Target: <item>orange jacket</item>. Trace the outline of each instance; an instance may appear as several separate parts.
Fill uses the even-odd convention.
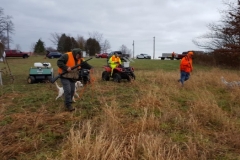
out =
[[[68,52],[65,54],[68,54],[68,60],[66,64],[67,67],[74,67],[76,65],[81,63],[81,62],[80,58],[77,62],[77,64],[75,64],[75,60],[73,55],[72,52]],[[58,68],[58,73],[61,74],[63,72],[61,68]],[[79,67],[78,67],[79,69],[81,68]]]
[[[110,63],[120,62],[118,63],[121,64],[121,59],[120,58],[115,56],[114,54],[109,60],[109,64]]]
[[[181,59],[180,66],[180,71],[184,71],[189,73],[192,72],[193,68],[192,63],[192,57],[191,59],[188,55],[186,56]]]

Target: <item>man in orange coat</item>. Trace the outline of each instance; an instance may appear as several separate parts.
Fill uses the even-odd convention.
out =
[[[64,91],[64,103],[67,110],[70,111],[70,112],[75,110],[76,109],[72,107],[72,99],[75,92],[75,83],[79,77],[79,73],[78,69],[80,69],[80,67],[73,70],[71,68],[78,64],[81,64],[82,60],[83,62],[82,54],[82,50],[78,48],[76,48],[71,51],[73,52],[68,52],[64,54],[58,59],[57,64],[58,68],[58,72],[60,75],[63,71],[67,71],[68,72],[60,77],[61,81]]]
[[[190,77],[190,71],[191,73],[193,69],[192,60],[193,56],[193,52],[192,51],[188,51],[188,54],[184,57],[181,59],[180,66],[180,79],[177,81],[182,83],[180,84],[183,86],[185,81],[187,81]]]

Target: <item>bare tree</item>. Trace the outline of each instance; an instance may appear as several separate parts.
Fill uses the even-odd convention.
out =
[[[240,1],[238,0],[238,4],[236,4],[232,2],[223,2],[227,7],[229,9],[220,12],[222,15],[221,20],[218,22],[212,23],[207,26],[210,31],[207,33],[193,40],[193,43],[199,47],[206,50],[210,51],[214,51],[220,49],[224,49],[228,48],[228,47],[236,44],[240,45],[240,37],[239,39],[240,33],[240,25],[239,27],[240,19],[239,21],[240,15]]]
[[[130,58],[131,56],[131,51],[132,53],[131,49],[129,49],[124,45],[120,46],[120,49],[119,50],[124,54],[128,54]]]
[[[210,50],[212,54],[211,55],[213,58],[213,62],[217,65],[224,65],[232,67],[240,67],[239,58],[240,60],[240,0],[237,0],[237,3],[233,3],[225,2],[225,5],[227,5],[227,10],[221,12],[223,13],[220,23],[216,24],[209,25],[210,29],[211,32],[203,36],[207,41],[203,42],[205,43],[200,43],[196,41],[194,41],[195,44],[203,48]]]
[[[79,34],[76,39],[76,40],[78,44],[80,49],[85,50],[86,41],[83,36],[79,36]]]
[[[57,46],[62,35],[63,34],[55,33],[51,33],[51,37],[50,41],[55,45]]]
[[[96,39],[100,45],[101,49],[101,52],[107,52],[107,49],[108,51],[111,47],[110,44],[108,40],[103,40],[104,38],[103,39],[103,34],[102,34],[98,32],[91,32],[93,33],[89,33],[90,38]]]
[[[37,43],[32,43],[30,47],[30,51],[33,52],[34,52],[35,44]]]
[[[21,50],[21,48],[19,44],[16,44],[15,49],[17,50]]]
[[[10,41],[11,43],[12,41],[10,34],[12,34],[14,31],[14,26],[12,20],[11,22],[12,17],[7,15],[6,17],[4,14],[4,12],[2,8],[0,8],[0,39],[5,46],[7,46],[8,50],[10,48],[9,45]]]
[[[100,33],[96,31],[95,32],[89,33],[89,37],[96,40],[96,42],[97,40],[100,45],[101,43],[103,38],[103,34]]]
[[[193,40],[193,43],[199,47],[206,50],[211,51],[216,50],[214,49],[221,48],[223,46],[225,41],[231,41],[231,37],[229,37],[220,32],[223,26],[221,24],[217,24],[213,23],[206,26],[209,28],[210,32],[205,34],[201,36],[196,39]]]
[[[103,44],[102,45],[101,49],[103,53],[107,53],[107,51],[111,48],[110,44],[108,40],[105,40]]]

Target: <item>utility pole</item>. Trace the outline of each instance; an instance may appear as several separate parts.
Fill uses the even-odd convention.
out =
[[[153,59],[155,59],[155,37],[153,37]]]
[[[134,39],[133,42],[132,46],[133,44],[133,60],[134,58]]]

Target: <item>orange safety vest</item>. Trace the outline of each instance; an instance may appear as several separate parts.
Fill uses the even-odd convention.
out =
[[[67,67],[74,67],[76,64],[75,65],[75,60],[73,56],[72,52],[68,52],[65,54],[68,54],[68,60],[66,64]],[[61,68],[58,68],[58,73],[61,74],[63,72]],[[78,64],[82,63],[81,62],[80,58],[77,62],[77,64]],[[80,69],[80,66],[77,68]]]
[[[188,73],[192,72],[193,68],[192,63],[192,58],[188,57],[190,56],[186,56],[181,59],[180,67],[180,71],[188,72]]]
[[[121,63],[121,62],[120,58],[115,56],[114,54],[111,58],[112,63],[113,62],[117,62]]]

